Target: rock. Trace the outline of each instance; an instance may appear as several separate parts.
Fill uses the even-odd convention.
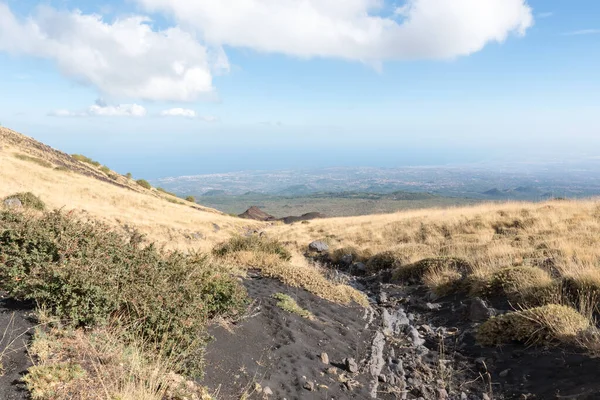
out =
[[[449,397],[449,395],[445,388],[444,390],[443,388],[437,390],[437,399],[440,400],[447,400]]]
[[[4,204],[7,208],[16,209],[22,208],[23,206],[22,202],[17,198],[15,197],[11,198],[9,198],[5,200],[4,199]]]
[[[437,311],[441,309],[442,305],[438,303],[431,303],[427,302],[425,306],[427,310],[432,311]]]
[[[352,275],[361,276],[366,274],[367,270],[366,264],[359,262],[356,263],[353,263],[350,268],[350,272]]]
[[[331,375],[337,375],[337,369],[334,367],[330,367],[328,368],[327,368],[326,372]]]
[[[340,262],[343,266],[347,267],[351,265],[353,262],[353,255],[351,254],[345,254],[340,258]]]
[[[378,381],[384,383],[388,382],[387,381],[387,377],[385,375],[381,374],[378,377]]]
[[[323,352],[322,352],[320,356],[320,358],[323,364],[329,364],[329,358],[327,353]]]
[[[468,400],[468,397],[466,393],[465,392],[461,392],[460,396],[460,400]]]
[[[409,320],[403,308],[399,306],[399,308],[391,313],[386,309],[383,310],[382,315],[383,332],[388,336],[394,336],[399,334],[409,324]]]
[[[421,337],[418,331],[414,326],[410,326],[408,333],[412,341],[415,346],[421,346],[425,344],[425,340]]]
[[[482,396],[482,400],[491,400],[489,395],[487,393],[483,393]]]
[[[328,251],[329,247],[325,242],[321,241],[313,241],[313,242],[309,244],[309,250],[314,251],[318,253],[322,253]]]
[[[502,371],[499,373],[499,375],[502,379],[503,378],[507,377],[510,372],[510,369],[507,369]]]
[[[309,381],[306,381],[303,386],[304,389],[310,391],[314,391],[315,387],[314,383]]]
[[[351,373],[355,373],[358,372],[358,365],[354,359],[355,358],[345,358],[343,361],[345,367],[347,371]]]
[[[389,301],[387,293],[382,291],[383,292],[380,292],[377,298],[377,301],[379,305],[385,304]]]
[[[273,395],[273,393],[271,389],[268,386],[263,389],[263,394],[267,396]]]
[[[221,230],[220,226],[214,223],[212,224],[213,226],[213,230],[215,233],[220,231]]]
[[[474,298],[471,302],[469,313],[469,317],[471,321],[476,322],[482,322],[487,320],[497,314],[496,309],[490,308],[484,300],[480,298]]]

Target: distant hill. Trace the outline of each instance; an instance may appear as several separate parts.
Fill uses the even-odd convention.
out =
[[[204,197],[208,197],[221,196],[228,195],[228,192],[225,190],[208,190],[201,195]]]

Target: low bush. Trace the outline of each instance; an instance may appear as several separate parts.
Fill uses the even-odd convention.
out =
[[[106,166],[103,166],[99,169],[107,175],[111,174],[111,172],[112,172],[110,168]]]
[[[497,345],[514,341],[529,344],[540,344],[547,345],[556,342],[569,342],[574,340],[585,330],[589,327],[589,320],[572,308],[567,306],[553,304],[514,312],[491,318],[479,327],[477,334],[478,342],[486,346]]]
[[[46,206],[44,202],[37,196],[30,192],[21,192],[6,197],[4,200],[15,198],[17,198],[25,208],[34,209],[40,211],[45,210]]]
[[[101,165],[102,164],[86,156],[79,154],[72,154],[72,156],[75,160],[89,164],[94,165],[92,166],[100,167]]]
[[[331,261],[335,264],[342,264],[346,260],[347,265],[347,261],[354,262],[362,262],[364,263],[368,261],[368,259],[372,257],[372,254],[368,251],[364,250],[360,250],[354,247],[345,247],[334,250],[331,254]]]
[[[429,258],[421,260],[409,265],[401,266],[395,269],[392,278],[393,281],[411,281],[419,283],[422,283],[423,276],[428,272],[446,270],[456,271],[462,277],[472,271],[471,265],[466,261],[458,258],[446,257],[438,257],[436,258]]]
[[[194,203],[196,202],[196,200],[194,196],[187,196],[185,199],[186,201]]]
[[[177,252],[165,253],[152,246],[140,247],[100,223],[82,222],[60,211],[49,212],[38,218],[18,213],[8,211],[0,213],[0,286],[12,296],[21,299],[32,300],[48,308],[52,314],[77,326],[89,327],[103,325],[117,318],[124,322],[132,336],[140,337],[151,346],[159,346],[169,353],[176,354],[186,348],[189,372],[198,373],[202,353],[205,323],[212,317],[236,315],[245,303],[245,292],[241,285],[203,255],[185,255]]]
[[[136,181],[137,184],[142,187],[146,189],[150,189],[152,188],[151,184],[147,181],[143,179],[140,179]]]
[[[213,250],[213,254],[219,257],[223,257],[233,253],[245,251],[258,252],[276,255],[279,258],[284,261],[289,261],[292,256],[289,250],[284,247],[279,241],[265,238],[256,235],[248,236],[246,237],[236,236],[217,246]]]
[[[380,271],[385,270],[391,269],[399,266],[399,261],[393,252],[389,251],[385,251],[377,254],[372,257],[368,260],[366,265],[368,273],[376,273]]]
[[[46,168],[51,168],[53,167],[52,163],[49,162],[45,160],[35,157],[23,154],[17,153],[15,153],[15,157],[21,160],[31,162],[39,165]]]

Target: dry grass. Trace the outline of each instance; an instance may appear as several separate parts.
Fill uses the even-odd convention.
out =
[[[203,388],[175,373],[178,367],[177,360],[167,358],[159,354],[146,352],[147,346],[135,342],[125,345],[121,340],[124,334],[119,328],[103,328],[90,331],[70,330],[56,326],[37,330],[30,347],[30,353],[35,363],[28,371],[23,379],[34,400],[100,399],[115,400],[208,400],[212,398]]]
[[[314,320],[314,315],[309,311],[304,309],[298,305],[295,299],[288,295],[281,293],[275,293],[272,297],[277,300],[278,300],[277,305],[279,307],[283,310],[300,316],[310,320]]]
[[[155,190],[146,190],[121,175],[118,181],[109,180],[97,167],[70,159],[70,156],[55,151],[7,129],[0,128],[0,198],[19,192],[31,192],[40,197],[47,205],[49,209],[60,208],[75,210],[84,218],[97,219],[120,229],[136,227],[150,241],[164,245],[169,249],[186,250],[190,248],[209,250],[216,243],[224,240],[234,234],[243,233],[247,227],[258,228],[264,224],[231,217],[211,209],[199,206],[166,201],[170,196]],[[29,157],[64,168],[59,163],[71,162],[81,170],[69,174],[29,161]]]

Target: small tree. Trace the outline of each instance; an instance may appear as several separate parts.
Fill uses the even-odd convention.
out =
[[[194,196],[187,196],[185,200],[191,202],[195,203],[196,201],[196,200]]]
[[[147,181],[143,179],[140,179],[136,181],[136,183],[146,189],[150,189],[152,188],[151,184]]]
[[[132,174],[129,172],[127,172],[125,176],[129,179],[132,179]]]

